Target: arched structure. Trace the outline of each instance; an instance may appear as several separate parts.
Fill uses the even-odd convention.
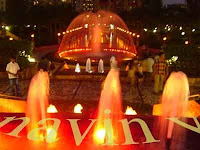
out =
[[[129,32],[127,26],[119,16],[110,12],[100,11],[96,13],[89,12],[85,13],[78,16],[72,21],[67,30],[63,38],[58,52],[60,57],[68,59],[79,60],[85,60],[89,57],[93,59],[98,59],[103,58],[104,60],[113,56],[121,60],[125,59],[129,59],[133,58],[136,54],[136,49],[132,37],[134,33]]]

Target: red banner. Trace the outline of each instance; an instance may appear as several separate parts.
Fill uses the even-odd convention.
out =
[[[119,124],[122,128],[122,133],[117,137],[122,137],[123,140],[119,143],[114,141],[110,143],[106,140],[100,144],[95,141],[94,136],[96,119],[92,118],[88,115],[78,114],[55,114],[51,115],[51,118],[47,118],[38,122],[38,127],[29,131],[28,130],[27,126],[32,123],[30,118],[27,117],[23,114],[10,114],[0,113],[0,150],[8,150],[12,149],[21,150],[31,150],[29,149],[38,150],[48,149],[65,150],[63,149],[70,150],[78,149],[82,150],[109,149],[144,150],[148,150],[153,149],[158,150],[167,148],[162,144],[167,145],[167,141],[164,140],[164,138],[159,136],[162,127],[159,124],[159,118],[154,116],[126,116],[121,120],[119,120]],[[185,119],[177,118],[166,118],[166,120],[173,122],[175,127],[180,127],[186,131],[185,138],[184,142],[178,139],[170,140],[178,145],[177,146],[181,147],[181,150],[200,150],[199,138],[200,140],[200,129],[199,118],[191,118],[186,121],[182,121]],[[43,133],[43,125],[48,123],[49,133],[47,128],[47,133]],[[35,135],[39,132],[42,135]]]

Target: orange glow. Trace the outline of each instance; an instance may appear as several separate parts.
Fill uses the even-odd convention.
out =
[[[70,69],[67,63],[65,63],[63,67],[63,68],[67,70]]]
[[[93,30],[93,34],[92,39],[93,37],[92,42],[92,49],[96,50],[94,51],[99,51],[100,50],[100,46],[103,41],[103,36],[100,34],[102,34],[101,29],[100,27],[96,25]]]
[[[11,112],[14,113],[24,113],[26,110],[26,101],[19,100],[9,99],[0,98],[0,112],[11,113]]]
[[[119,48],[123,48],[124,44],[124,42],[120,39],[118,40],[119,44],[118,42],[119,46]]]
[[[89,48],[85,48],[87,49],[74,49],[66,51],[61,52],[60,51],[59,56],[62,57],[66,54],[69,53],[79,52],[90,51],[92,50]],[[122,49],[121,50],[119,49],[104,49],[104,51],[111,51],[116,52],[129,54],[134,56],[137,54],[127,51],[126,51]]]
[[[26,116],[30,118],[32,122],[28,126],[28,131],[30,131],[33,129],[38,127],[38,121],[44,119],[48,117],[47,111],[47,107],[49,106],[48,102],[49,94],[49,77],[48,73],[43,71],[39,71],[32,79],[30,85],[28,93],[27,101],[27,105]],[[43,126],[46,128],[46,125]]]
[[[185,41],[185,44],[188,45],[189,43],[189,41]]]
[[[59,56],[64,58],[69,57],[73,59],[78,59],[78,60],[84,57],[88,57],[87,56],[83,54],[80,58],[78,55],[82,52],[84,52],[84,50],[79,50],[89,48],[91,49],[91,56],[95,56],[95,59],[99,59],[100,56],[106,56],[105,51],[104,53],[103,49],[106,48],[121,49],[136,54],[136,48],[134,44],[134,42],[130,35],[133,33],[129,31],[126,25],[120,17],[116,14],[109,12],[103,11],[99,11],[95,13],[91,12],[86,12],[77,16],[71,23],[67,29],[65,33],[70,32],[69,34],[65,34],[65,35],[60,45],[58,53],[59,53]],[[122,60],[120,59],[124,57],[133,58],[133,56],[127,55],[126,51],[121,53],[125,53],[117,59]],[[118,42],[117,43],[117,38],[121,38],[121,39],[124,43],[122,47],[120,48]],[[97,16],[101,16],[100,18]],[[110,17],[112,18],[114,19],[110,19]],[[76,32],[76,34],[74,33],[72,32]],[[86,52],[86,53],[90,53],[90,52]],[[70,53],[73,52],[75,53]]]
[[[131,108],[133,107],[127,106],[125,114],[128,115],[137,115],[136,111],[132,109],[134,108]]]
[[[59,55],[61,58],[62,56],[63,55],[67,53],[78,52],[88,51],[92,51],[91,50],[90,48],[85,48],[87,49],[73,49],[66,51],[60,52]]]
[[[57,113],[58,112],[55,106],[51,104],[50,104],[48,108],[47,109],[47,113]]]
[[[134,36],[137,34],[135,33],[131,34]]]
[[[105,140],[106,132],[106,130],[102,128],[103,129],[99,129],[95,132],[94,137],[95,141],[99,144],[103,144]]]
[[[81,104],[77,104],[74,108],[74,113],[82,113],[82,110],[83,108]]]
[[[67,32],[63,32],[63,35],[67,34],[65,33]]]
[[[188,102],[187,108],[185,112],[182,116],[183,117],[196,117],[200,116],[200,106],[196,101],[192,100]],[[162,105],[163,104],[155,104],[153,107],[153,115],[158,116],[162,116],[163,114],[162,109],[161,111]]]
[[[137,35],[137,38],[141,37],[139,36],[141,35]]]

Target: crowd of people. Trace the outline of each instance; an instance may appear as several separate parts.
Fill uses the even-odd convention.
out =
[[[158,55],[153,58],[154,57],[147,57],[143,60],[142,60],[138,57],[134,58],[130,64],[128,65],[127,70],[129,73],[128,75],[130,79],[131,85],[131,90],[135,88],[137,84],[142,82],[145,84],[152,84],[154,81],[154,88],[153,92],[156,94],[159,94],[163,89],[163,85],[167,78],[168,74],[168,66],[166,61],[165,54],[163,54],[159,56]]]
[[[152,91],[156,94],[159,94],[163,89],[163,85],[168,75],[168,66],[164,54],[161,54],[163,55],[152,57],[147,57],[143,60],[139,59],[139,57],[134,58],[131,63],[127,66],[126,71],[129,71],[128,77],[129,77],[131,84],[130,92],[135,90],[137,83],[152,84],[154,80],[154,91]],[[18,73],[20,69],[15,57],[10,57],[10,61],[7,65],[6,70],[7,71],[10,85],[10,94],[14,96],[22,96],[21,92],[18,79],[19,77]],[[41,59],[38,63],[38,70],[41,70],[49,72],[50,77],[52,73],[50,70],[54,70],[55,66],[50,61],[45,58],[41,58]],[[110,68],[117,68],[117,61],[113,55],[110,60]],[[101,72],[104,72],[104,69],[101,69]],[[87,71],[87,64],[86,66],[86,73]],[[104,68],[102,66],[102,64],[100,68]]]

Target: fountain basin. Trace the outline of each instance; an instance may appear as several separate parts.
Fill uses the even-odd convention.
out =
[[[183,116],[186,117],[196,117],[200,116],[200,106],[196,101],[192,100],[188,102],[186,111]],[[163,115],[162,110],[162,104],[155,104],[153,107],[153,115],[157,116],[161,116]]]
[[[0,112],[9,113],[25,113],[26,109],[26,101],[22,100],[9,99],[1,98],[0,99]]]

